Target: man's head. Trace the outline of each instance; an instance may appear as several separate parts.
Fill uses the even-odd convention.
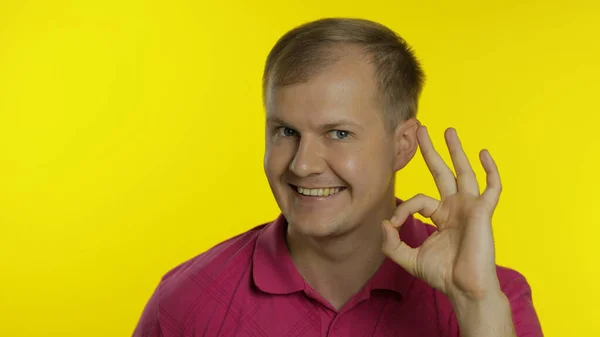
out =
[[[418,62],[405,42],[391,30],[379,24],[360,19],[323,19],[300,26],[285,34],[276,44],[267,58],[263,79],[263,96],[267,119],[266,132],[265,171],[275,197],[284,215],[294,229],[306,235],[318,237],[343,234],[360,224],[385,215],[394,204],[394,174],[409,162],[416,150],[416,113],[424,76]]]

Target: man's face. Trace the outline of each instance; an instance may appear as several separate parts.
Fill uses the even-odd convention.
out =
[[[382,212],[393,197],[393,181],[395,161],[394,135],[385,129],[377,96],[377,90],[372,67],[363,55],[350,53],[307,82],[278,88],[269,93],[267,103],[266,146],[264,166],[268,180],[278,205],[293,230],[312,237],[322,237],[342,234]]]

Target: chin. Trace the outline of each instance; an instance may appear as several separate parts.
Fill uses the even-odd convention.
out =
[[[294,232],[303,236],[318,238],[324,238],[336,236],[344,233],[345,229],[343,224],[344,222],[339,219],[333,219],[325,217],[317,218],[311,216],[305,217],[291,216],[288,221],[290,227]]]

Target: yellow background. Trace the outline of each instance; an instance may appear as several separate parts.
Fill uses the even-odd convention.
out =
[[[456,126],[481,180],[484,175],[476,159],[479,148],[488,147],[498,162],[505,187],[494,221],[498,263],[520,270],[531,283],[535,304],[547,336],[599,336],[598,250],[600,189],[597,159],[599,145],[599,4],[594,1],[377,1],[211,1],[50,1],[0,0],[0,327],[2,336],[129,336],[160,277],[173,266],[240,232],[272,219],[279,213],[262,172],[263,130],[260,83],[264,59],[277,38],[295,25],[324,16],[351,16],[378,20],[400,33],[416,50],[428,77],[419,112],[422,121],[429,126],[436,145],[444,154],[443,129]],[[404,199],[420,191],[437,196],[434,184],[419,155],[399,176],[398,196]]]

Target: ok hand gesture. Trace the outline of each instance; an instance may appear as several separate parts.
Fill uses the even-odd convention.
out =
[[[417,132],[420,150],[438,188],[441,200],[420,194],[403,202],[398,206],[392,219],[383,221],[384,240],[382,247],[383,253],[416,277],[420,278],[452,299],[484,300],[488,295],[496,296],[500,290],[496,272],[495,253],[491,220],[501,192],[501,182],[495,162],[486,150],[480,151],[480,160],[487,175],[487,186],[481,194],[474,172],[463,150],[455,129],[446,129],[445,138],[456,173],[456,176],[435,150],[425,127],[421,126]],[[438,230],[431,235],[420,247],[412,248],[400,240],[398,231],[409,215],[418,213],[432,220]]]

